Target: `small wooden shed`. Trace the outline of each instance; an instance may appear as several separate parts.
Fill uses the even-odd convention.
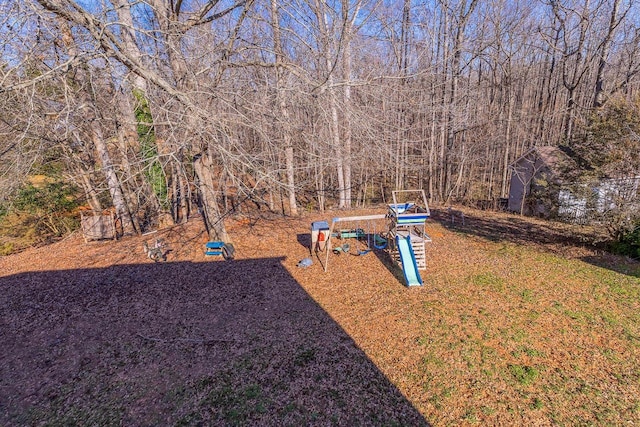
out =
[[[116,231],[114,215],[113,214],[93,215],[86,215],[82,212],[81,217],[81,224],[85,242],[92,240],[112,239],[116,239],[117,235]]]

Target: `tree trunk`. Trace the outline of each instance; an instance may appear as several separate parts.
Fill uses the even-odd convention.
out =
[[[295,177],[295,157],[290,125],[290,117],[286,102],[286,97],[283,86],[283,54],[281,40],[280,20],[277,0],[271,0],[271,14],[275,60],[276,86],[276,101],[279,109],[280,119],[276,121],[280,126],[282,131],[285,157],[285,164],[287,183],[286,181],[290,213],[293,217],[298,215],[298,210],[296,198]]]
[[[345,208],[351,208],[352,194],[352,158],[351,154],[352,148],[352,134],[351,111],[352,107],[351,90],[351,84],[352,74],[351,66],[352,62],[351,41],[351,35],[348,31],[346,35],[344,52],[343,57],[343,63],[344,75],[346,83],[344,86],[344,118],[343,122],[344,130],[343,163],[343,169],[345,193]]]
[[[124,234],[131,234],[136,232],[122,189],[106,145],[98,123],[93,118],[90,123],[91,130],[91,138],[100,159],[116,214],[121,221]]]
[[[87,130],[94,145],[102,166],[106,179],[109,191],[116,214],[121,221],[123,233],[128,234],[135,233],[136,230],[117,175],[100,126],[99,118],[93,97],[93,86],[91,80],[91,76],[85,69],[81,69],[76,78],[83,87],[77,92],[82,101],[81,110],[87,123]],[[70,28],[65,20],[61,18],[58,21],[62,34],[62,39],[70,55],[74,56],[78,55],[77,48]]]
[[[218,203],[218,192],[214,184],[214,178],[212,158],[208,149],[196,156],[194,162],[194,168],[199,180],[197,184],[199,190],[202,210],[202,213],[208,234],[210,240],[222,241],[226,243],[230,243],[230,239],[227,233]]]

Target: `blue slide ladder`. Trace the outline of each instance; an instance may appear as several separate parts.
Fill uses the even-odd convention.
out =
[[[410,241],[410,236],[405,237],[400,235],[396,235],[396,244],[400,258],[403,272],[407,286],[422,286],[423,282],[418,270],[416,259]]]

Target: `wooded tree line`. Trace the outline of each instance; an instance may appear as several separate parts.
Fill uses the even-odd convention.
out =
[[[140,232],[154,225],[163,211],[178,223],[196,211],[204,213],[211,237],[227,240],[223,218],[236,204],[249,203],[295,215],[302,209],[347,208],[387,197],[393,189],[424,188],[432,202],[495,200],[508,194],[509,165],[532,145],[569,145],[584,138],[594,117],[611,101],[635,105],[640,82],[640,11],[636,0],[405,0],[392,2],[379,0],[151,0],[145,1],[0,0],[0,93],[0,201],[7,200],[31,173],[46,166],[81,189],[93,212],[113,206],[126,232]]]

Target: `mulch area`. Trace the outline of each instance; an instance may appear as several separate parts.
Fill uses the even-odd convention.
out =
[[[432,238],[424,287],[408,288],[402,284],[402,274],[386,252],[376,251],[364,256],[331,255],[328,273],[323,272],[324,255],[308,268],[297,268],[298,261],[309,256],[310,222],[335,217],[383,212],[376,210],[306,214],[300,218],[264,217],[236,217],[226,222],[237,252],[234,262],[204,257],[203,245],[207,240],[199,219],[145,236],[127,237],[118,241],[86,242],[77,234],[57,243],[0,258],[0,425],[56,425],[81,420],[84,425],[415,425],[457,423],[465,417],[469,402],[477,407],[501,394],[509,401],[508,390],[483,390],[467,375],[460,357],[433,355],[422,340],[441,315],[457,311],[458,324],[449,326],[453,332],[465,322],[458,314],[483,311],[499,318],[513,305],[507,301],[488,302],[481,307],[470,289],[454,286],[487,261],[497,245],[525,245],[570,259],[595,259],[602,254],[589,244],[591,230],[564,229],[564,225],[524,219],[511,215],[468,210],[465,225],[449,223],[446,211],[435,210],[427,229]],[[165,263],[154,263],[143,254],[142,243],[163,237],[171,249]],[[490,412],[473,415],[494,424],[524,421],[500,403]],[[434,378],[421,367],[431,356],[437,369],[448,363],[451,378]],[[530,422],[546,424],[547,416],[528,414]],[[435,329],[430,332],[433,339],[450,340],[451,336],[439,336]],[[502,358],[509,358],[509,350],[496,346]],[[546,355],[554,360],[553,348]]]

